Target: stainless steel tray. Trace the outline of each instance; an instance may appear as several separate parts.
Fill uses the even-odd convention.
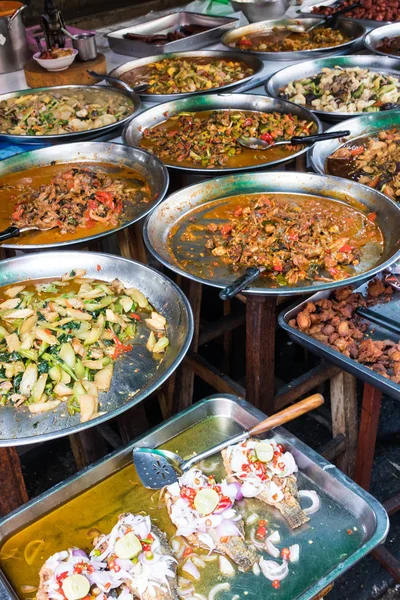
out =
[[[391,38],[392,37],[400,36],[400,22],[395,22],[397,23],[392,23],[385,26],[378,27],[367,33],[364,37],[363,41],[366,48],[370,51],[379,55],[384,56],[388,56],[399,60],[400,57],[392,54],[387,54],[380,51],[376,48],[379,42],[381,42],[383,38],[387,37]]]
[[[144,491],[138,481],[132,462],[132,448],[138,445],[152,447],[162,445],[181,453],[199,452],[253,425],[266,416],[247,402],[230,395],[216,395],[203,400],[115,453],[35,499],[0,521],[1,552],[5,555],[18,546],[13,569],[21,569],[24,544],[35,539],[44,539],[45,544],[39,562],[29,569],[25,564],[24,580],[30,583],[37,574],[39,566],[49,554],[85,539],[85,533],[92,527],[109,527],[120,512],[143,509],[158,520],[165,508],[160,508],[152,490]],[[290,574],[277,592],[262,575],[256,576],[251,573],[239,574],[229,580],[231,590],[218,596],[223,600],[244,592],[249,600],[271,597],[283,600],[311,600],[328,585],[385,540],[388,530],[388,517],[382,506],[371,496],[315,452],[281,427],[268,434],[293,452],[299,468],[299,489],[316,489],[321,497],[321,508],[311,519],[310,524],[295,531],[289,529],[276,510],[264,508],[271,528],[279,527],[283,544],[299,543],[300,547],[299,564],[290,566]],[[1,560],[0,579],[11,598],[19,598],[12,586],[12,561]],[[89,509],[81,511],[80,505],[90,506],[96,497],[96,514]],[[56,523],[51,512],[59,508]],[[215,475],[224,476],[222,466]],[[174,529],[170,526],[168,533],[172,534]]]
[[[279,325],[288,332],[289,337],[314,353],[331,362],[365,382],[377,387],[390,396],[400,400],[400,385],[386,378],[362,364],[346,356],[308,335],[292,327],[288,323],[304,308],[307,303],[330,297],[331,293],[327,290],[313,295],[305,300],[286,309],[279,316]],[[385,304],[374,306],[372,310],[400,322],[400,292],[393,291],[393,300]],[[391,339],[397,343],[400,339],[395,334],[373,323],[366,334],[373,339]],[[366,294],[368,280],[353,291]]]
[[[263,60],[274,61],[285,61],[302,60],[325,56],[332,54],[336,55],[352,51],[356,43],[360,41],[365,32],[365,28],[357,22],[343,19],[338,19],[338,29],[343,33],[349,36],[351,40],[343,44],[331,47],[285,52],[270,52],[243,50],[235,47],[235,42],[244,35],[258,33],[262,33],[276,27],[285,27],[289,25],[303,25],[307,28],[320,21],[320,17],[295,19],[293,18],[284,18],[273,20],[268,20],[250,24],[225,33],[221,40],[222,44],[235,51],[247,54],[253,54]]]
[[[222,34],[236,25],[238,21],[234,18],[210,16],[193,12],[181,11],[142,23],[138,25],[114,31],[106,35],[111,49],[118,54],[140,57],[151,56],[156,51],[163,53],[193,50],[218,42]],[[178,40],[157,45],[123,38],[125,33],[131,33],[143,35],[164,34],[184,25],[201,25],[209,28],[209,30]]]
[[[195,209],[203,206],[204,210],[196,214],[197,222],[207,224],[207,218],[202,216],[208,212],[210,202],[216,208],[216,200],[220,206],[227,197],[244,194],[267,193],[272,192],[323,196],[351,203],[351,198],[357,199],[356,207],[378,214],[377,221],[385,238],[385,249],[378,263],[371,261],[371,256],[361,261],[356,274],[346,280],[349,284],[362,280],[365,276],[377,273],[399,258],[400,248],[400,239],[397,225],[400,213],[400,206],[379,192],[355,182],[336,177],[316,175],[311,173],[283,172],[253,172],[230,175],[190,186],[168,196],[153,212],[146,220],[144,227],[144,240],[149,250],[159,261],[172,270],[188,278],[210,286],[222,288],[231,283],[245,270],[235,271],[211,254],[205,256],[204,238],[199,235],[194,239],[181,240],[182,234],[189,223]],[[299,282],[298,286],[271,286],[271,281],[267,278],[259,278],[244,293],[260,295],[292,295],[309,293],[324,289],[340,287],[344,281],[320,282]],[[179,221],[178,231],[174,228]]]
[[[190,112],[227,109],[234,110],[258,111],[266,113],[270,112],[287,113],[295,115],[302,119],[314,122],[316,127],[315,133],[323,131],[322,125],[317,117],[310,111],[293,103],[260,95],[244,94],[234,94],[216,94],[190,97],[161,104],[147,110],[128,123],[123,133],[124,142],[130,146],[140,147],[140,142],[143,136],[143,130],[154,126],[165,121],[165,120],[181,112]],[[168,168],[179,171],[194,172],[199,175],[207,176],[229,172],[235,172],[271,168],[288,162],[307,152],[309,148],[305,147],[285,158],[250,166],[233,168],[217,168],[185,167],[174,164],[165,163]]]
[[[318,16],[323,17],[323,15],[318,15],[315,13],[307,11],[315,6],[319,6],[322,5],[327,6],[335,4],[341,5],[337,0],[324,0],[322,1],[316,2],[311,5],[309,4],[298,11],[301,15],[306,16],[314,17]],[[388,21],[380,21],[369,19],[358,19],[347,17],[348,20],[356,21],[358,23],[369,29],[379,27],[386,24],[391,23]]]
[[[99,395],[101,416],[84,423],[79,423],[79,415],[70,416],[62,402],[54,411],[33,415],[25,406],[18,409],[11,406],[0,407],[0,446],[17,446],[40,442],[72,434],[102,423],[120,414],[140,402],[159,387],[173,372],[181,362],[187,351],[193,334],[193,319],[190,305],[181,290],[168,278],[149,267],[133,261],[106,254],[87,252],[60,251],[40,254],[32,253],[19,258],[0,261],[0,286],[29,279],[46,279],[59,277],[75,268],[84,268],[87,272],[87,277],[109,281],[119,278],[126,287],[135,287],[142,291],[151,303],[167,320],[167,334],[170,341],[170,345],[161,361],[156,361],[145,348],[148,330],[145,326],[133,343],[133,350],[124,354],[115,364],[114,374],[110,390]]]
[[[338,56],[321,58],[305,62],[284,68],[270,77],[265,85],[265,89],[267,94],[277,98],[281,89],[286,87],[292,81],[302,79],[302,78],[316,75],[321,72],[322,68],[333,68],[337,66],[344,68],[351,68],[358,67],[365,68],[385,74],[389,74],[400,78],[400,59],[390,58],[386,56],[368,55],[350,55],[348,56]],[[332,113],[313,109],[308,107],[322,119],[329,122],[335,122],[361,115],[367,113],[348,113],[340,112]]]
[[[180,58],[201,57],[213,59],[221,59],[238,61],[243,62],[254,70],[253,74],[238,81],[216,88],[210,89],[207,93],[218,93],[227,90],[242,89],[246,84],[250,84],[263,69],[264,65],[262,61],[254,56],[225,51],[215,50],[200,50],[194,51],[154,55],[146,58],[130,61],[112,70],[108,75],[119,78],[123,73],[143,66],[150,63],[159,61],[168,58]],[[140,95],[143,100],[147,102],[154,102],[158,103],[176,100],[187,96],[202,95],[207,92],[203,91],[174,94],[161,94],[141,93]]]

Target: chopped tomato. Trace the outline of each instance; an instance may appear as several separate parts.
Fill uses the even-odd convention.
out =
[[[252,125],[253,122],[251,118],[247,118],[243,123],[243,126],[248,126]]]
[[[363,153],[364,151],[364,147],[362,146],[357,146],[353,148],[352,148],[350,152],[351,156],[357,156]]]
[[[265,526],[259,526],[257,529],[256,533],[256,537],[262,539],[266,536],[267,530]]]
[[[374,222],[376,220],[377,214],[372,212],[368,214],[367,217],[371,222]]]
[[[241,39],[239,43],[239,45],[250,47],[253,46],[253,42],[252,44],[251,40],[245,39]]]
[[[97,200],[104,204],[106,206],[111,209],[115,209],[115,205],[113,200],[113,196],[111,193],[107,192],[98,191],[97,193],[96,191],[96,196]]]
[[[274,589],[279,589],[280,587],[280,582],[279,580],[275,580],[271,582],[273,583],[271,584]]]
[[[224,236],[229,234],[232,229],[232,226],[229,224],[227,223],[223,225],[221,229],[221,234]]]

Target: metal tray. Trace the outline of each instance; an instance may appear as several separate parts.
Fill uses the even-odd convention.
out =
[[[16,559],[23,555],[23,540],[44,539],[45,545],[38,563],[42,563],[51,552],[80,543],[88,529],[95,527],[111,527],[118,514],[131,510],[146,510],[154,519],[160,517],[160,508],[151,499],[154,492],[148,489],[146,495],[138,481],[132,462],[132,448],[137,445],[152,447],[162,445],[184,454],[201,451],[253,425],[266,416],[247,402],[230,395],[216,395],[203,400],[120,450],[35,499],[0,521],[1,551],[5,554],[18,545],[20,549]],[[257,577],[251,573],[239,574],[230,579],[230,591],[220,595],[222,600],[228,600],[234,595],[244,593],[249,600],[271,597],[283,600],[311,600],[328,585],[385,540],[388,530],[388,517],[382,506],[371,496],[315,452],[281,427],[268,434],[293,452],[299,468],[299,489],[316,489],[321,497],[321,508],[311,519],[310,525],[294,531],[289,529],[276,510],[265,508],[270,528],[278,527],[284,544],[296,543],[300,544],[300,562],[290,566],[291,573],[277,593],[272,589],[271,583],[261,575]],[[3,560],[1,564],[0,579],[11,598],[19,598],[12,586],[11,562]],[[25,570],[24,579],[28,582],[32,581],[30,576],[37,575],[39,564]],[[96,514],[85,509],[96,497]],[[59,509],[56,523],[51,513]],[[222,466],[215,475],[223,476]],[[168,534],[174,534],[171,525]],[[16,564],[20,569],[21,561],[17,560]]]
[[[86,131],[49,135],[36,135],[32,136],[0,133],[0,141],[7,142],[13,144],[30,144],[34,145],[43,144],[57,144],[71,142],[85,141],[95,139],[107,139],[117,136],[117,132],[126,124],[139,109],[141,105],[140,98],[136,93],[128,91],[122,88],[117,88],[109,86],[69,85],[67,86],[51,86],[39,88],[27,89],[10,92],[0,95],[0,102],[11,98],[43,92],[57,92],[68,93],[69,89],[73,93],[80,90],[88,90],[94,93],[99,89],[105,91],[109,94],[123,95],[131,101],[132,105],[132,111],[128,116],[113,124],[98,128]]]
[[[379,27],[367,33],[364,37],[363,41],[366,48],[370,51],[374,53],[378,54],[382,56],[388,56],[395,59],[399,60],[400,57],[392,54],[383,53],[375,48],[383,38],[387,37],[391,38],[392,37],[400,36],[400,22],[396,22],[388,25]]]
[[[109,392],[99,394],[101,416],[84,423],[79,423],[79,415],[70,416],[62,403],[53,411],[33,416],[25,406],[17,409],[11,406],[0,407],[0,446],[17,446],[40,442],[72,434],[102,423],[120,414],[140,402],[159,387],[173,372],[181,362],[187,351],[193,334],[193,319],[190,306],[182,291],[169,279],[152,268],[120,257],[99,253],[63,251],[40,254],[32,253],[19,258],[0,261],[0,286],[7,285],[29,279],[54,279],[77,267],[86,269],[88,277],[110,282],[117,277],[128,287],[135,287],[142,291],[151,303],[167,320],[167,331],[170,345],[161,361],[155,361],[145,347],[148,329],[143,326],[143,337],[139,334],[133,343],[133,350],[123,355],[115,364],[114,375]]]
[[[76,239],[62,241],[62,235],[54,233],[54,243],[36,243],[32,233],[23,234],[17,238],[12,238],[2,244],[4,247],[27,251],[37,249],[62,248],[76,244],[80,244],[109,235],[131,225],[145,216],[164,198],[168,188],[169,178],[168,173],[162,162],[156,157],[143,149],[131,148],[121,144],[102,142],[81,142],[81,143],[61,145],[28,151],[0,161],[0,184],[2,177],[15,172],[37,167],[47,166],[56,162],[60,164],[69,163],[106,163],[119,166],[126,166],[139,172],[147,181],[151,190],[151,200],[146,203],[132,203],[126,206],[121,216],[119,225],[112,229],[105,230],[95,234],[82,230],[82,236]]]
[[[213,88],[206,92],[204,90],[200,91],[186,93],[172,94],[157,94],[141,93],[140,95],[143,100],[147,102],[154,102],[158,103],[180,99],[187,96],[202,95],[206,93],[211,93],[222,92],[226,90],[232,90],[238,86],[242,87],[244,84],[249,83],[262,71],[264,66],[262,61],[254,56],[231,52],[214,50],[201,50],[195,51],[155,55],[137,60],[130,61],[112,70],[109,75],[118,78],[124,73],[151,63],[169,58],[180,58],[201,57],[213,59],[223,59],[243,62],[254,70],[253,74],[243,79],[217,88]]]
[[[329,57],[312,60],[284,68],[270,77],[265,85],[266,92],[273,97],[279,97],[279,93],[280,89],[284,88],[292,81],[301,79],[305,77],[316,75],[321,72],[322,68],[333,68],[337,66],[344,68],[351,68],[358,67],[365,68],[385,74],[388,74],[400,77],[400,58],[396,59],[382,56],[372,55],[351,55],[347,56]],[[349,118],[365,114],[366,113],[347,113],[341,112],[331,113],[310,108],[316,114],[325,121],[332,122],[342,121]]]
[[[349,36],[351,40],[343,44],[331,47],[313,49],[287,52],[270,52],[243,50],[237,48],[233,45],[238,39],[244,35],[258,33],[262,33],[276,27],[285,27],[289,25],[302,25],[309,27],[321,19],[314,17],[297,19],[291,18],[284,18],[273,20],[268,20],[251,24],[228,32],[223,35],[221,42],[227,47],[237,52],[241,52],[247,54],[252,54],[264,60],[276,61],[301,60],[325,56],[331,54],[339,54],[352,51],[356,43],[359,42],[365,33],[365,28],[357,22],[343,19],[338,19],[338,29],[343,33]]]
[[[216,257],[211,255],[205,256],[204,241],[198,238],[181,242],[180,238],[195,209],[201,206],[205,207],[201,214],[206,213],[211,202],[223,204],[225,198],[236,195],[274,192],[323,196],[353,204],[352,199],[357,199],[356,208],[377,213],[377,222],[383,233],[385,241],[385,248],[378,264],[367,259],[366,263],[360,262],[360,272],[346,280],[349,284],[359,281],[369,275],[377,273],[398,259],[400,254],[400,239],[397,225],[400,213],[400,206],[379,192],[350,180],[307,173],[283,172],[278,171],[237,174],[214,179],[185,188],[171,195],[159,205],[147,219],[144,226],[144,240],[149,250],[159,261],[172,270],[188,278],[210,286],[222,288],[234,281],[244,270],[235,272],[222,262],[218,263]],[[271,282],[266,278],[259,278],[244,292],[259,295],[291,295],[308,293],[343,286],[343,281],[301,283],[297,286],[283,286],[271,287]],[[171,243],[171,230],[183,218],[178,233]],[[201,216],[197,216],[197,221],[201,223]]]
[[[345,127],[350,131],[350,135],[344,139],[347,142],[355,138],[371,135],[378,131],[400,126],[400,110],[396,110],[387,112],[364,114],[361,116],[346,120]],[[328,140],[320,142],[314,145],[310,151],[310,156],[311,164],[314,170],[322,174],[326,173],[326,162],[329,156],[340,146],[344,143],[343,139]],[[331,127],[326,131],[340,131],[343,127],[342,123]]]
[[[238,20],[234,18],[210,16],[193,12],[181,11],[142,23],[138,25],[114,31],[106,35],[111,49],[118,54],[140,57],[151,56],[156,51],[163,53],[193,50],[218,42],[222,33],[236,26]],[[131,33],[145,35],[166,33],[184,25],[201,25],[209,28],[209,30],[178,40],[157,45],[123,38],[125,33]]]
[[[308,335],[292,327],[287,323],[293,318],[304,308],[307,303],[330,297],[331,293],[327,290],[313,295],[299,304],[293,305],[281,313],[278,320],[281,327],[288,332],[289,337],[309,350],[357,377],[357,378],[378,388],[390,396],[400,400],[400,385],[391,380],[386,378],[362,364],[346,356]],[[393,291],[393,300],[385,304],[373,306],[372,310],[380,314],[400,322],[400,292]],[[397,343],[400,339],[395,334],[375,324],[371,324],[367,332],[368,337],[375,339],[391,339]],[[353,291],[365,294],[367,290],[368,280]]]
[[[293,103],[277,99],[272,99],[265,96],[246,94],[214,94],[212,95],[196,96],[161,104],[147,110],[128,123],[123,133],[124,142],[130,146],[140,147],[140,142],[143,136],[143,130],[154,126],[165,121],[165,120],[181,112],[191,112],[213,110],[242,110],[251,111],[287,113],[295,115],[302,119],[315,122],[316,128],[315,133],[323,131],[322,125],[317,117],[310,111]],[[186,167],[173,164],[165,163],[170,169],[195,173],[203,176],[252,170],[273,167],[286,163],[307,152],[308,148],[306,147],[287,157],[277,160],[256,165],[234,168],[216,168]]]
[[[298,12],[304,16],[310,16],[314,17],[319,16],[322,18],[323,15],[317,15],[313,12],[309,12],[309,9],[319,5],[327,6],[331,6],[336,3],[340,6],[340,2],[337,0],[325,0],[323,1],[319,1],[301,8]],[[358,23],[369,29],[379,27],[386,24],[391,23],[388,21],[380,21],[369,19],[353,19],[348,16],[348,20],[356,21]]]

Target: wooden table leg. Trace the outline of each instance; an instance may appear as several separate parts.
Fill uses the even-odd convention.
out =
[[[0,498],[0,516],[4,516],[17,508],[26,502],[28,498],[19,458],[15,448],[0,448],[0,484],[1,489]]]
[[[250,294],[246,298],[246,400],[267,414],[272,415],[275,411],[274,393],[275,381],[275,339],[276,317],[276,298],[267,296],[260,297]]]
[[[78,470],[80,470],[98,460],[107,454],[107,446],[103,437],[96,427],[93,427],[82,432],[74,434],[69,436],[70,444]]]
[[[368,490],[370,486],[373,464],[376,441],[379,419],[382,395],[382,392],[376,388],[368,384],[364,384],[362,407],[355,471],[354,479],[363,489]]]
[[[344,371],[342,371],[330,379],[331,404],[332,420],[332,433],[334,438],[340,434],[344,434],[346,441],[346,450],[342,455],[337,458],[335,462],[339,469],[350,477],[354,476],[355,467],[357,452],[358,428],[357,405],[356,378],[352,375]]]

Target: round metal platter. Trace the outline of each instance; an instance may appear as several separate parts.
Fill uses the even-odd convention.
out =
[[[400,78],[400,60],[387,57],[383,57],[374,55],[352,55],[348,56],[338,56],[322,58],[305,62],[284,68],[271,76],[265,85],[266,93],[278,99],[280,90],[286,87],[290,82],[312,76],[317,75],[324,68],[333,68],[337,66],[344,68],[353,68],[358,67],[376,71],[382,74],[392,75]],[[328,112],[317,110],[307,107],[325,121],[341,121],[356,116],[362,115],[368,113],[362,113]]]
[[[27,89],[10,92],[0,95],[0,102],[13,98],[45,92],[61,92],[68,95],[84,90],[90,91],[94,94],[103,93],[118,95],[128,98],[132,105],[131,113],[123,119],[113,124],[91,130],[51,135],[21,135],[0,133],[0,141],[5,141],[9,143],[38,145],[49,144],[58,144],[62,143],[83,141],[97,138],[101,138],[105,139],[113,136],[117,130],[125,125],[139,109],[141,104],[139,96],[135,93],[127,91],[121,88],[113,88],[109,86],[70,85],[68,86],[59,86]]]
[[[233,88],[251,80],[256,75],[260,73],[263,68],[263,62],[254,56],[248,55],[241,53],[222,51],[210,51],[200,50],[156,55],[136,60],[130,61],[112,70],[108,75],[119,78],[123,74],[127,72],[144,66],[151,63],[168,59],[177,58],[210,58],[211,60],[222,59],[242,62],[255,71],[249,76],[232,83],[205,91],[203,90],[192,92],[168,94],[161,94],[141,93],[140,95],[143,100],[147,102],[165,102],[179,99],[184,97],[224,91]]]
[[[319,1],[309,3],[301,8],[298,12],[304,16],[315,17],[317,16],[321,18],[325,15],[319,15],[312,12],[312,9],[317,6],[331,6],[337,4],[340,9],[340,2],[337,0],[323,0],[322,2],[318,0]],[[359,19],[355,18],[347,17],[348,19],[356,22],[360,24],[369,29],[379,27],[386,24],[390,23],[390,21],[381,21],[370,19]]]
[[[308,121],[313,121],[317,127],[315,133],[323,131],[322,125],[317,117],[310,111],[293,103],[260,95],[238,94],[219,94],[190,97],[158,105],[142,113],[128,123],[123,133],[124,142],[130,146],[140,147],[140,142],[143,136],[143,130],[164,122],[167,114],[169,118],[181,112],[192,112],[214,110],[238,110],[268,112],[278,112],[284,114],[292,114]],[[168,168],[205,175],[244,171],[277,166],[287,162],[307,152],[308,148],[306,147],[287,157],[277,160],[244,167],[231,168],[214,168],[188,167],[165,163]]]
[[[25,250],[43,249],[63,247],[85,242],[111,234],[131,225],[145,216],[165,197],[169,181],[168,171],[158,158],[144,150],[114,143],[93,141],[62,145],[33,150],[11,157],[0,162],[0,186],[2,177],[15,172],[22,172],[28,169],[47,166],[56,163],[61,165],[73,163],[108,164],[112,171],[112,165],[119,167],[124,166],[134,170],[144,177],[150,186],[152,199],[148,202],[132,203],[125,205],[117,227],[93,234],[89,228],[86,233],[82,228],[82,236],[76,239],[69,239],[63,242],[61,233],[54,233],[55,241],[50,243],[35,243],[35,241],[24,243],[24,234],[17,238],[12,238],[8,241],[3,243],[3,247]]]
[[[395,59],[400,61],[400,56],[392,54],[382,52],[377,49],[377,45],[386,37],[390,38],[400,36],[400,22],[396,22],[391,24],[376,28],[367,33],[364,37],[364,44],[367,49],[374,53],[378,54],[382,56],[387,56]]]
[[[244,272],[244,268],[236,272],[215,256],[208,254],[204,244],[207,238],[196,231],[196,240],[191,236],[184,236],[187,227],[195,222],[202,227],[217,220],[206,213],[226,204],[226,198],[233,196],[264,193],[303,194],[328,198],[351,205],[366,212],[375,212],[377,216],[376,222],[384,236],[384,250],[378,258],[373,251],[362,254],[360,264],[355,271],[355,275],[344,280],[328,282],[302,282],[297,286],[282,286],[272,287],[272,281],[262,277],[254,282],[245,292],[258,295],[291,295],[315,292],[357,282],[367,276],[371,276],[390,265],[400,257],[400,237],[398,225],[400,221],[400,206],[379,192],[355,182],[339,178],[306,173],[288,172],[265,172],[233,175],[215,179],[188,187],[171,195],[147,218],[144,228],[144,239],[149,250],[159,261],[172,270],[188,278],[213,287],[222,288],[230,284]]]
[[[79,414],[70,417],[63,402],[53,411],[35,415],[29,412],[27,407],[16,408],[11,406],[0,407],[0,446],[14,446],[41,442],[79,432],[104,422],[122,413],[143,400],[163,383],[174,371],[181,362],[187,351],[193,335],[193,319],[190,305],[181,290],[168,278],[155,270],[136,262],[110,255],[97,253],[64,251],[28,255],[23,257],[5,260],[0,262],[0,286],[7,285],[29,279],[55,279],[77,267],[87,269],[86,277],[110,282],[117,278],[127,287],[134,287],[142,291],[154,308],[167,319],[167,333],[170,343],[163,358],[157,361],[145,347],[149,331],[145,325],[139,325],[138,335],[133,342],[133,350],[124,354],[116,361],[110,390],[99,394],[99,411],[104,412],[101,416],[84,423],[79,423]]]
[[[330,140],[326,140],[314,145],[310,153],[310,157],[313,169],[322,174],[326,174],[326,162],[329,156],[345,143],[357,138],[368,136],[382,130],[390,129],[394,127],[400,127],[400,111],[391,111],[384,113],[372,113],[353,118],[346,121],[346,129],[350,130],[350,135],[345,138]],[[337,124],[326,131],[340,131],[344,125]]]
[[[234,46],[236,41],[244,35],[259,33],[264,33],[276,27],[284,28],[290,25],[302,25],[306,27],[310,27],[321,19],[314,17],[312,18],[291,19],[285,18],[270,20],[255,23],[231,30],[223,35],[221,42],[227,47],[237,52],[255,55],[263,60],[282,61],[302,60],[332,54],[341,54],[346,52],[350,52],[353,47],[365,35],[365,27],[354,21],[338,19],[338,29],[352,39],[348,42],[335,46],[287,52],[270,52],[246,50],[242,50]]]

